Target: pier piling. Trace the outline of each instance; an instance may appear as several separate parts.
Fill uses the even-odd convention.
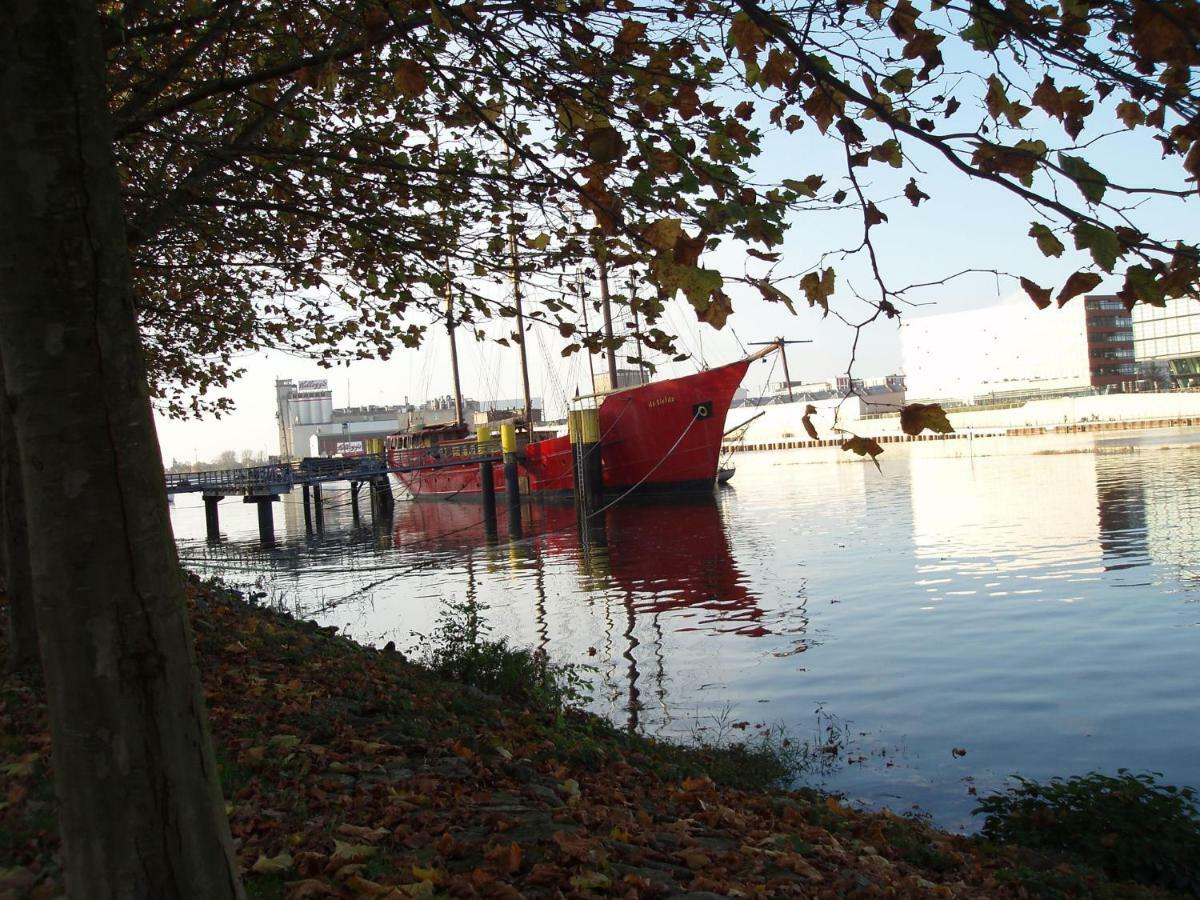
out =
[[[350,493],[352,520],[356,525],[359,521],[360,517],[359,502],[359,490],[362,482],[354,481],[350,481]]]
[[[389,521],[392,517],[394,506],[394,499],[389,481],[386,476],[371,478],[369,485],[371,496],[371,504],[373,520],[377,523]]]
[[[497,529],[494,469],[493,464],[489,459],[480,463],[480,475],[483,518],[486,536],[495,536]],[[486,449],[491,437],[489,426],[479,426],[476,431],[477,449],[481,457],[487,455]]]
[[[248,495],[243,498],[243,503],[255,503],[258,507],[258,519],[260,540],[263,546],[274,546],[275,540],[272,504],[279,501],[279,495]]]
[[[312,486],[312,495],[314,504],[315,522],[317,533],[323,533],[324,524],[323,519],[323,505],[322,488],[321,484],[317,483]]]
[[[517,445],[515,425],[511,422],[506,422],[501,425],[500,432],[506,496],[510,535],[518,538],[521,534],[521,491],[519,481],[519,472],[517,460]]]
[[[310,490],[310,486],[307,483],[302,486],[302,497],[305,528],[306,534],[312,535],[313,529]]]
[[[206,535],[209,541],[220,541],[218,503],[224,499],[224,495],[210,494],[205,494],[203,498],[205,509]]]

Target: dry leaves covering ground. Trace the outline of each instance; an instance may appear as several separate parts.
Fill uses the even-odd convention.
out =
[[[439,681],[395,654],[364,648],[322,629],[253,606],[192,581],[189,598],[230,821],[251,898],[502,898],[923,897],[1156,896],[1147,890],[1110,884],[1094,873],[939,831],[887,813],[862,813],[808,792],[782,793],[718,785],[705,772],[705,756],[619,733],[591,716],[528,711],[463,686]],[[58,857],[44,697],[34,683],[8,675],[0,692],[0,899],[58,897],[65,891]]]

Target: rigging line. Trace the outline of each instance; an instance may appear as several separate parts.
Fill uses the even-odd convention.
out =
[[[649,479],[675,450],[679,445],[695,423],[701,417],[698,410],[675,442],[655,465],[636,483],[615,499],[600,509],[588,514],[588,518],[596,516],[606,511],[625,498]]]

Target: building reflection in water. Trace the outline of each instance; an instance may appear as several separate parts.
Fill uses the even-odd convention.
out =
[[[1038,579],[1093,580],[1104,573],[1127,573],[1105,578],[1122,586],[1144,586],[1157,575],[1139,571],[1153,563],[1170,566],[1186,578],[1199,579],[1200,522],[1200,452],[1163,454],[1154,447],[1139,447],[1136,443],[1104,445],[1023,457],[995,456],[971,460],[913,456],[911,461],[913,530],[919,576],[935,595],[981,592],[999,596],[1012,592],[1042,594]]]

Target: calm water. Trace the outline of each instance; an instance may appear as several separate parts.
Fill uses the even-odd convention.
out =
[[[486,605],[494,629],[519,644],[545,647],[554,659],[595,666],[596,711],[651,733],[740,737],[742,723],[786,727],[797,739],[842,744],[814,780],[864,804],[904,811],[916,803],[947,827],[971,827],[972,792],[998,787],[1010,772],[1039,777],[1124,768],[1159,771],[1175,784],[1200,784],[1200,433],[1160,432],[1107,438],[979,440],[972,458],[947,458],[948,444],[887,447],[880,475],[872,466],[811,451],[741,456],[734,484],[706,503],[621,505],[606,513],[604,526],[581,540],[571,506],[527,508],[521,540],[509,540],[502,509],[499,541],[487,542],[477,505],[399,502],[391,529],[352,524],[347,493],[328,494],[324,535],[306,539],[298,501],[277,506],[278,548],[259,549],[254,508],[230,498],[221,507],[224,542],[207,545],[199,497],[179,497],[173,516],[182,557],[193,569],[242,584],[258,581],[270,599],[367,642],[410,647],[433,627],[443,599],[473,596]]]

